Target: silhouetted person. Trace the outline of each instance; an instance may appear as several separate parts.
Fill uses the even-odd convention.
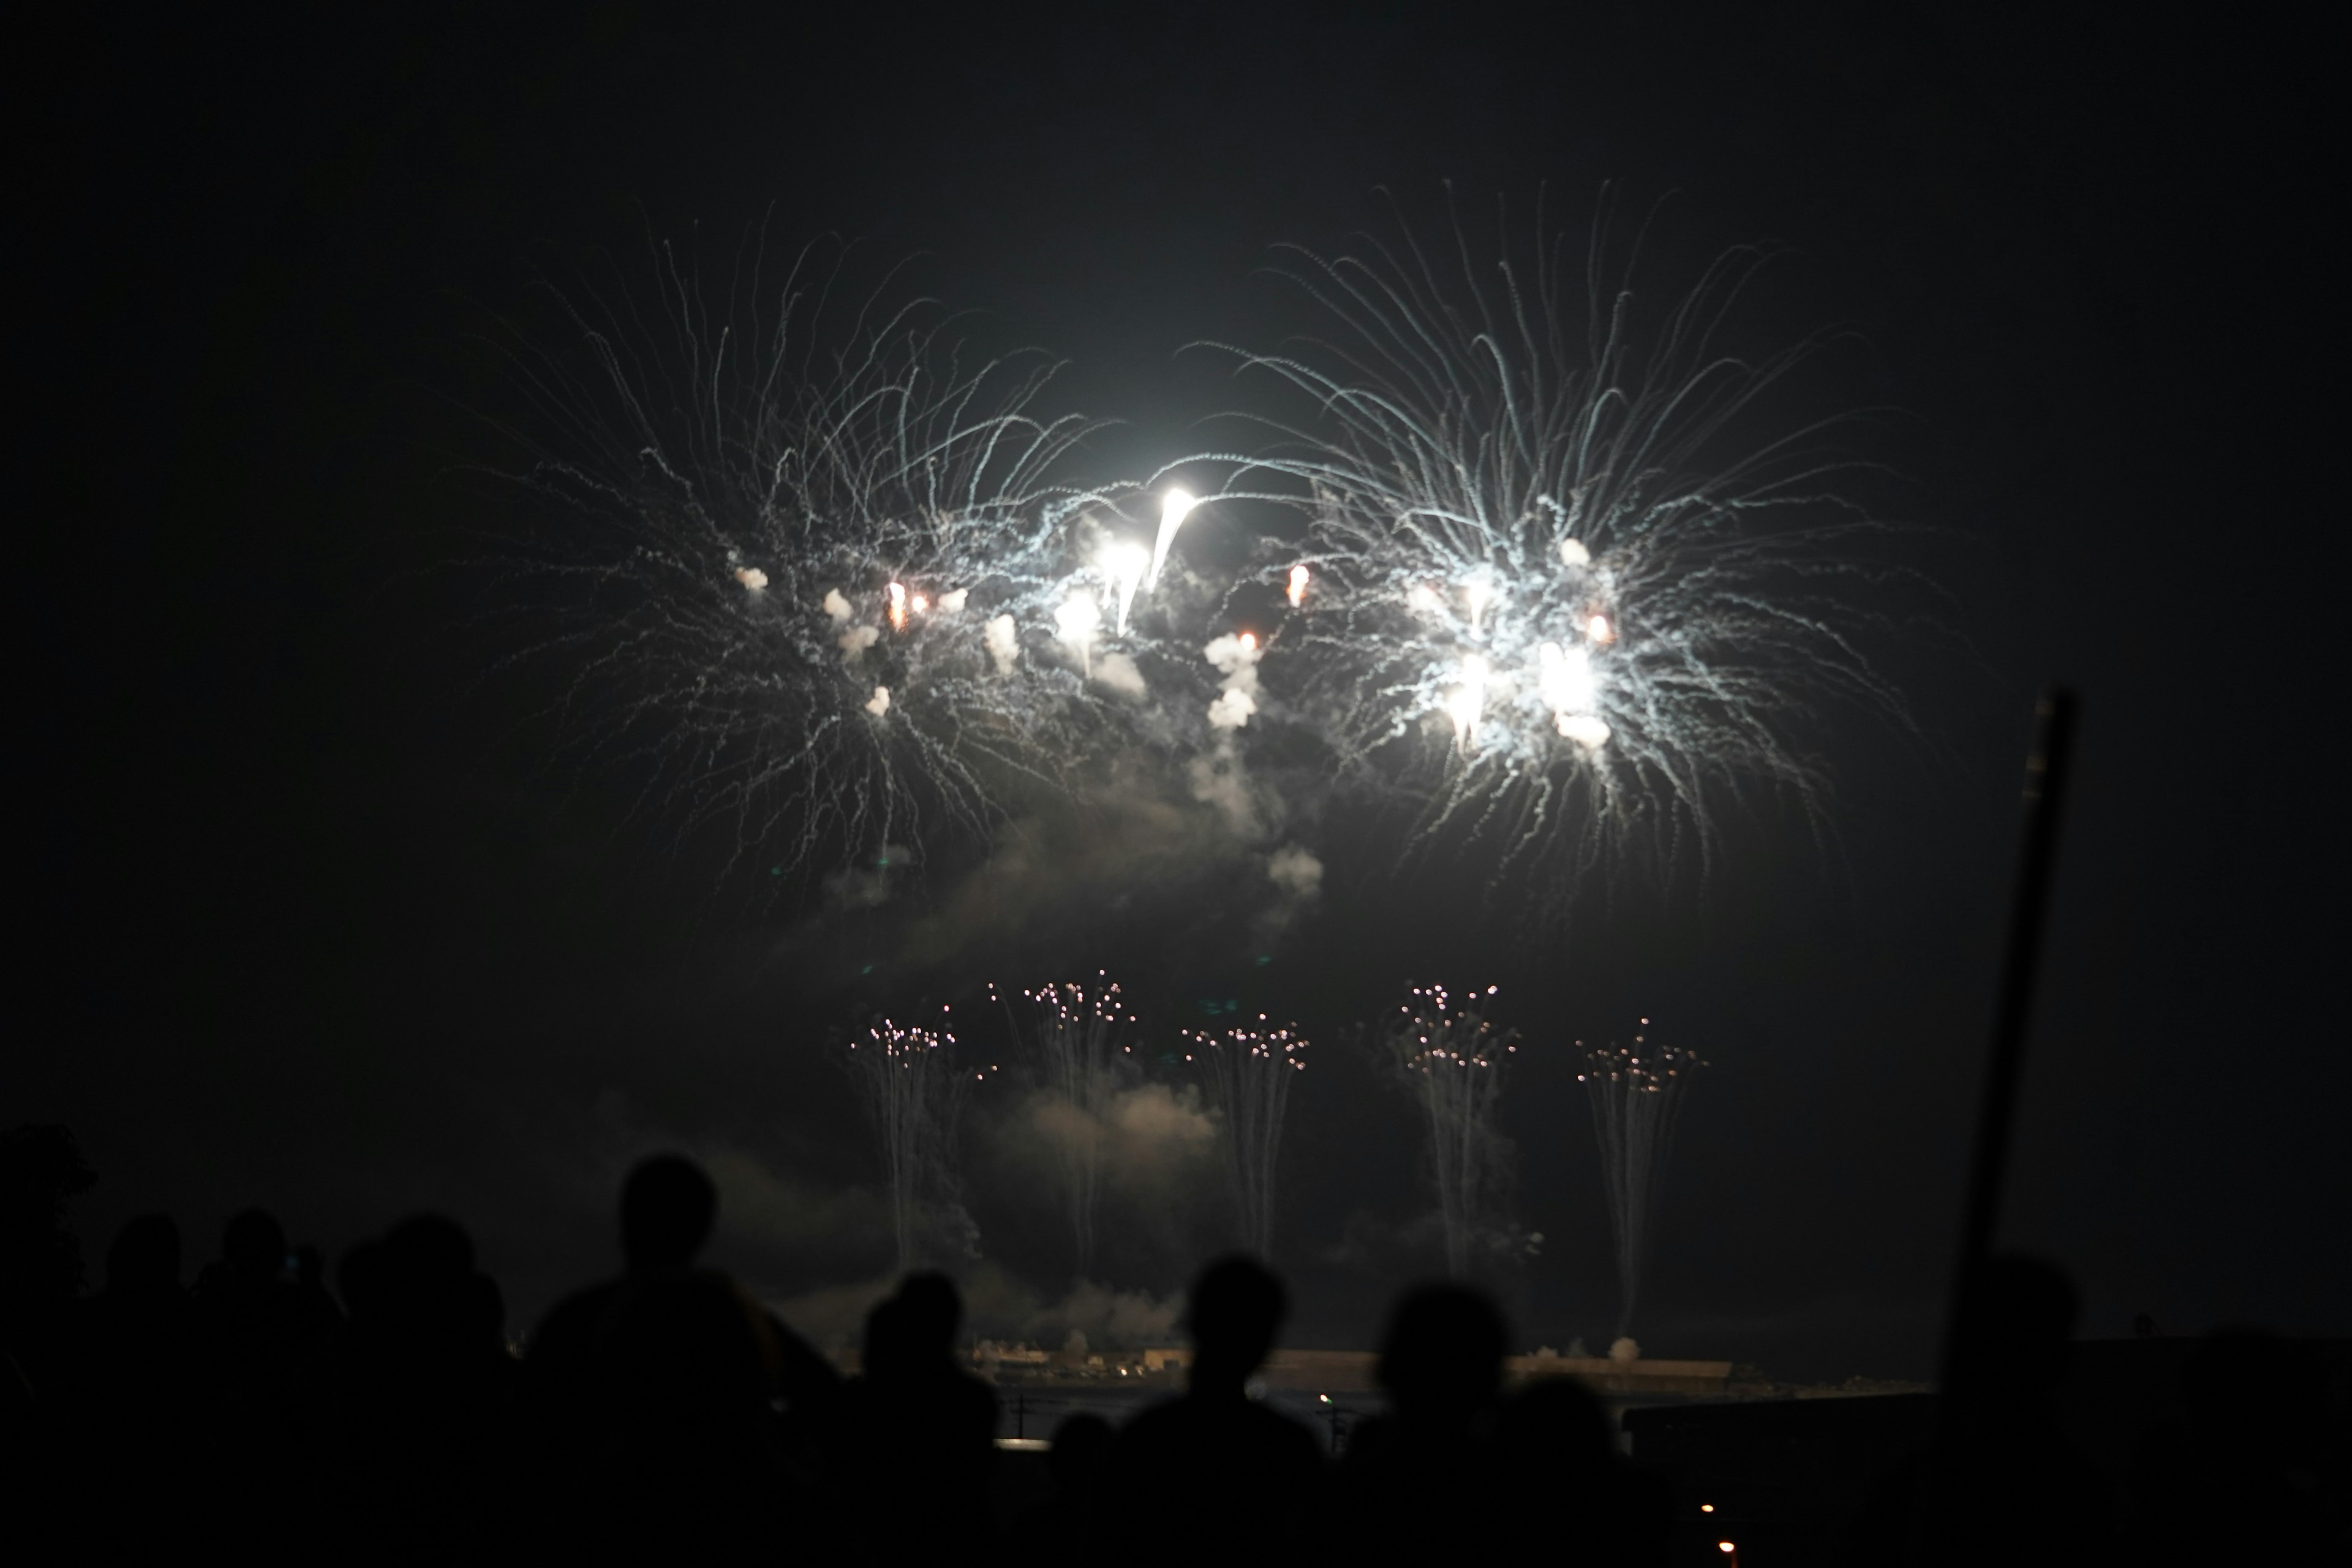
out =
[[[400,1222],[381,1240],[352,1248],[341,1274],[352,1318],[320,1393],[311,1473],[349,1553],[375,1561],[483,1561],[512,1553],[509,1472],[516,1444],[518,1366],[506,1348],[498,1288],[477,1268],[472,1239],[454,1220],[428,1213]]]
[[[996,1399],[987,1384],[954,1363],[953,1348],[961,1316],[961,1300],[952,1282],[940,1273],[919,1273],[904,1279],[898,1293],[869,1313],[860,1374],[845,1390],[832,1482],[849,1505],[848,1530],[862,1551],[886,1561],[908,1561],[967,1548],[984,1536],[989,1521],[987,1490],[994,1457]]]
[[[793,1509],[805,1505],[776,1428],[775,1401],[803,1408],[829,1400],[839,1383],[829,1365],[722,1273],[693,1266],[717,1219],[717,1191],[698,1166],[680,1156],[662,1154],[639,1163],[623,1186],[620,1218],[625,1269],[619,1278],[578,1293],[555,1308],[530,1343],[525,1379],[546,1529],[554,1551],[606,1559],[647,1552],[675,1558],[727,1550],[782,1529]]]
[[[1381,1343],[1375,1376],[1389,1396],[1391,1410],[1357,1428],[1340,1466],[1335,1529],[1357,1553],[1379,1557],[1441,1559],[1493,1550],[1501,1526],[1493,1505],[1489,1447],[1497,1409],[1507,1331],[1499,1312],[1484,1295],[1462,1286],[1438,1283],[1412,1289],[1396,1305]],[[1469,1498],[1486,1499],[1485,1507],[1465,1507]]]
[[[2343,1495],[2329,1496],[2330,1459],[2340,1468],[2343,1455],[2330,1455],[2325,1368],[2260,1331],[2238,1330],[2213,1333],[2200,1342],[2179,1375],[2183,1422],[2164,1424],[2146,1434],[2131,1476],[2137,1517],[2129,1561],[2165,1567],[2222,1563],[2300,1563],[2346,1560],[2352,1543]]]
[[[2056,1424],[2056,1395],[2065,1373],[2078,1302],[2073,1285],[2060,1270],[2037,1259],[2011,1256],[1988,1259],[1959,1291],[1946,1386],[1939,1390],[1937,1436],[1930,1449],[1912,1457],[1875,1490],[1849,1536],[1849,1562],[1873,1563],[2097,1564],[2109,1561],[2113,1546],[2113,1499],[2105,1477],[2062,1437]]]
[[[1111,1424],[1099,1415],[1083,1411],[1066,1415],[1054,1429],[1046,1461],[1054,1495],[1011,1522],[1008,1547],[1013,1553],[1049,1562],[1090,1560],[1101,1521],[1097,1509],[1115,1436]]]
[[[1633,1469],[1616,1450],[1612,1420],[1597,1398],[1572,1378],[1552,1376],[1529,1385],[1500,1405],[1492,1440],[1491,1491],[1496,1500],[1507,1561],[1556,1558],[1595,1568],[1621,1568],[1664,1562],[1672,1529],[1672,1487]]]
[[[95,1531],[90,1545],[96,1555],[139,1555],[156,1550],[186,1529],[193,1458],[207,1435],[201,1425],[210,1390],[203,1342],[182,1285],[179,1228],[167,1215],[145,1214],[126,1223],[109,1249],[103,1289],[78,1306],[68,1363],[55,1387],[57,1420],[51,1436],[63,1468],[57,1484]]]
[[[209,1403],[213,1434],[205,1452],[213,1472],[208,1483],[223,1513],[233,1513],[241,1497],[282,1485],[287,1474],[305,1461],[305,1433],[298,1423],[298,1394],[303,1371],[329,1350],[341,1317],[324,1292],[307,1292],[289,1273],[289,1247],[281,1224],[266,1210],[248,1209],[232,1217],[224,1228],[221,1258],[203,1268],[190,1295],[206,1345],[214,1389]]]
[[[1097,1543],[1124,1559],[1155,1563],[1266,1562],[1295,1557],[1305,1542],[1309,1521],[1320,1500],[1323,1458],[1311,1429],[1250,1397],[1247,1384],[1267,1358],[1288,1306],[1281,1282],[1257,1260],[1238,1254],[1211,1263],[1192,1287],[1186,1320],[1195,1350],[1185,1394],[1144,1412],[1120,1431],[1110,1452],[1099,1497]]]

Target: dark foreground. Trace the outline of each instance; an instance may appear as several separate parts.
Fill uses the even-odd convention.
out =
[[[58,1205],[16,1176],[40,1168],[32,1129],[10,1134],[2,1428],[9,1561],[98,1560],[216,1550],[250,1560],[427,1561],[1301,1562],[2295,1563],[2347,1561],[2344,1349],[2242,1334],[2074,1347],[2072,1288],[2044,1265],[1998,1259],[1964,1296],[1954,1385],[1943,1395],[1664,1405],[1614,1415],[1572,1376],[1505,1383],[1506,1325],[1483,1296],[1449,1284],[1410,1290],[1391,1307],[1371,1398],[1251,1397],[1287,1305],[1280,1281],[1244,1257],[1212,1263],[1188,1297],[1193,1359],[1182,1394],[1103,1401],[994,1389],[958,1363],[961,1303],[944,1275],[913,1275],[868,1318],[857,1376],[846,1378],[724,1274],[695,1266],[717,1203],[700,1170],[676,1157],[640,1165],[622,1194],[622,1269],[561,1303],[516,1356],[499,1293],[455,1221],[420,1215],[323,1268],[257,1210],[230,1223],[220,1257],[184,1289],[178,1229],[163,1215],[133,1220],[112,1243],[99,1293],[75,1294]]]

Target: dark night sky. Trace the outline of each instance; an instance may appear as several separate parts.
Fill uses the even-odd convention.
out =
[[[1172,1023],[1188,997],[1229,990],[1328,1031],[1388,1004],[1401,976],[1500,981],[1531,1046],[1507,1117],[1521,1151],[1520,1217],[1550,1239],[1511,1293],[1527,1342],[1606,1334],[1612,1289],[1588,1128],[1559,1046],[1651,1015],[1717,1063],[1689,1108],[1642,1333],[1653,1352],[1734,1355],[1799,1375],[1921,1371],[1932,1342],[1990,996],[2030,694],[2053,672],[2083,691],[2089,713],[2005,1236],[2077,1271],[2093,1335],[2249,1320],[2299,1332],[2352,1333],[2352,1252],[2323,1239],[2348,1207],[2337,980],[2339,842],[2334,334],[2317,39],[2142,8],[1750,6],[1441,7],[1404,5],[971,13],[388,8],[374,21],[116,20],[30,50],[16,299],[17,618],[34,941],[0,1120],[70,1122],[103,1178],[79,1211],[90,1253],[128,1213],[169,1208],[200,1253],[231,1208],[261,1201],[331,1247],[429,1204],[466,1220],[523,1313],[607,1262],[606,1204],[618,1163],[650,1141],[688,1142],[723,1164],[734,1214],[721,1259],[782,1299],[875,1275],[868,1149],[821,1039],[860,1002],[1109,963]],[[789,911],[753,910],[539,767],[530,733],[467,679],[482,659],[439,573],[493,498],[449,475],[472,427],[448,406],[494,397],[462,343],[482,311],[522,310],[529,282],[670,234],[721,261],[762,213],[786,239],[839,230],[982,316],[975,334],[1069,356],[1062,402],[1129,422],[1096,457],[1129,470],[1191,448],[1227,388],[1182,343],[1264,334],[1281,300],[1254,271],[1278,240],[1332,246],[1383,212],[1381,185],[1427,215],[1450,178],[1470,213],[1544,186],[1562,225],[1580,225],[1605,180],[1640,207],[1672,194],[1657,254],[1669,273],[1738,239],[1790,247],[1760,304],[1764,330],[1853,329],[1817,378],[1841,402],[1885,406],[1884,509],[1914,523],[1968,650],[1924,637],[1895,647],[1924,739],[1839,731],[1838,854],[1769,811],[1735,825],[1715,884],[1627,899],[1565,951],[1527,952],[1436,878],[1381,877],[1332,825],[1330,896],[1265,970],[1237,978],[1181,933],[1192,888],[1076,884],[1022,936],[919,973],[905,925],[947,888],[815,934]],[[1284,1245],[1308,1340],[1360,1343],[1409,1258],[1393,1234],[1415,1205],[1407,1111],[1334,1042],[1295,1101]],[[990,1256],[1050,1294],[1053,1237],[1013,1158],[985,1140],[971,1159]],[[1109,1253],[1115,1284],[1165,1292],[1203,1240],[1179,1226],[1132,1229]],[[906,989],[842,979],[867,961]]]

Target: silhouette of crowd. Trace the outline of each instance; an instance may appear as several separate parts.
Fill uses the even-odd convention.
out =
[[[504,1300],[459,1224],[427,1213],[347,1249],[332,1274],[260,1209],[236,1215],[189,1287],[176,1224],[151,1214],[124,1225],[89,1295],[58,1215],[89,1175],[60,1129],[8,1134],[3,1463],[19,1492],[6,1540],[58,1543],[40,1562],[216,1549],[248,1560],[321,1556],[366,1562],[679,1562],[826,1557],[861,1563],[1007,1560],[1226,1564],[1279,1561],[1668,1563],[1675,1486],[1622,1458],[1602,1405],[1571,1379],[1505,1387],[1506,1323],[1483,1294],[1452,1283],[1410,1289],[1391,1309],[1376,1363],[1387,1406],[1328,1457],[1314,1431],[1252,1394],[1288,1310],[1281,1280],[1249,1257],[1210,1263],[1187,1297],[1193,1355],[1186,1390],[1116,1427],[1097,1414],[1067,1415],[1028,1496],[1004,1486],[996,1391],[958,1362],[962,1302],[945,1275],[914,1274],[867,1316],[857,1373],[846,1377],[733,1279],[698,1262],[717,1218],[718,1193],[692,1161],[657,1155],[632,1170],[620,1194],[620,1272],[559,1302],[517,1355],[508,1339]],[[2056,1436],[2048,1403],[2074,1311],[2071,1288],[2051,1269],[2010,1262],[1977,1281],[1939,1444],[1894,1469],[1848,1532],[1850,1562],[2225,1562],[2251,1527],[2273,1562],[2337,1561],[2343,1527],[2306,1468],[2320,1447],[2315,1414],[2259,1391],[2267,1342],[2245,1336],[2204,1346],[2190,1366],[2185,1425],[2154,1434],[2134,1475],[2143,1536],[2120,1535],[2104,1482]]]

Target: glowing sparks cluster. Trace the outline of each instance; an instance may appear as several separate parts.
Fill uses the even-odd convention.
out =
[[[1335,347],[1243,359],[1307,398],[1313,413],[1276,426],[1288,443],[1254,471],[1286,477],[1308,525],[1302,560],[1275,560],[1266,570],[1295,610],[1270,647],[1269,681],[1279,678],[1348,761],[1402,786],[1423,804],[1419,829],[1492,839],[1504,871],[1525,863],[1552,901],[1572,897],[1578,873],[1626,850],[1711,852],[1715,807],[1759,785],[1793,795],[1817,820],[1821,768],[1790,727],[1824,701],[1850,701],[1900,720],[1899,700],[1847,636],[1855,617],[1832,591],[1855,572],[1840,547],[1874,530],[1824,491],[1837,461],[1820,458],[1820,429],[1764,426],[1767,393],[1805,356],[1806,345],[1753,362],[1721,347],[1728,310],[1761,259],[1743,250],[1720,258],[1693,292],[1649,321],[1596,237],[1580,291],[1564,287],[1556,247],[1481,266],[1458,235],[1452,259],[1432,260],[1407,234],[1402,246],[1330,260],[1301,252],[1295,278],[1337,321]]]
[[[555,514],[502,563],[535,631],[515,662],[552,666],[565,682],[551,703],[577,757],[623,771],[654,814],[685,832],[714,819],[732,828],[735,852],[778,871],[854,859],[889,843],[917,843],[943,819],[985,835],[1008,792],[1037,781],[1055,786],[1118,739],[1144,675],[1126,640],[1135,595],[1157,575],[1188,505],[1170,497],[1154,554],[1121,528],[1120,497],[1062,487],[1050,478],[1088,424],[1029,413],[1053,367],[1023,359],[964,366],[928,306],[869,307],[838,331],[813,300],[830,280],[801,262],[765,296],[755,277],[741,314],[716,320],[664,249],[655,302],[590,289],[558,296],[572,341],[511,346],[514,377],[539,417],[514,423],[530,456],[515,478]]]
[[[1220,1031],[1181,1031],[1189,1061],[1198,1070],[1219,1121],[1218,1130],[1242,1245],[1261,1258],[1271,1257],[1276,1165],[1288,1095],[1294,1075],[1304,1070],[1307,1041],[1289,1026],[1275,1026],[1261,1014],[1256,1027],[1238,1026]]]
[[[1654,1190],[1667,1163],[1682,1099],[1695,1071],[1707,1065],[1697,1055],[1681,1047],[1652,1046],[1639,1034],[1630,1047],[1614,1045],[1589,1048],[1577,1042],[1586,1066],[1578,1077],[1588,1091],[1611,1208],[1621,1287],[1619,1335],[1627,1333],[1638,1303],[1642,1271],[1656,1204]]]
[[[940,1248],[935,1244],[943,1225],[955,1234],[950,1249],[969,1252],[975,1235],[956,1194],[954,1141],[968,1083],[984,1075],[961,1073],[954,1061],[956,1039],[943,1008],[940,1026],[901,1026],[886,1018],[849,1043],[848,1066],[859,1089],[883,1158],[900,1272],[916,1268]]]
[[[1497,1213],[1508,1175],[1510,1148],[1496,1122],[1506,1060],[1516,1051],[1517,1031],[1495,1029],[1485,1012],[1499,987],[1490,986],[1457,1003],[1443,986],[1415,987],[1380,1029],[1380,1043],[1401,1084],[1413,1098],[1424,1116],[1429,1164],[1443,1224],[1449,1272],[1458,1278],[1466,1273],[1475,1256],[1490,1247],[1503,1229]]]
[[[1100,1188],[1103,1154],[1101,1123],[1117,1086],[1118,1065],[1134,1020],[1126,1008],[1119,985],[1100,970],[1091,981],[1053,983],[1017,993],[1021,1009],[991,984],[989,996],[1004,1006],[1038,1085],[1058,1156],[1066,1212],[1072,1226],[1076,1276],[1085,1279],[1093,1263],[1094,1221]]]

